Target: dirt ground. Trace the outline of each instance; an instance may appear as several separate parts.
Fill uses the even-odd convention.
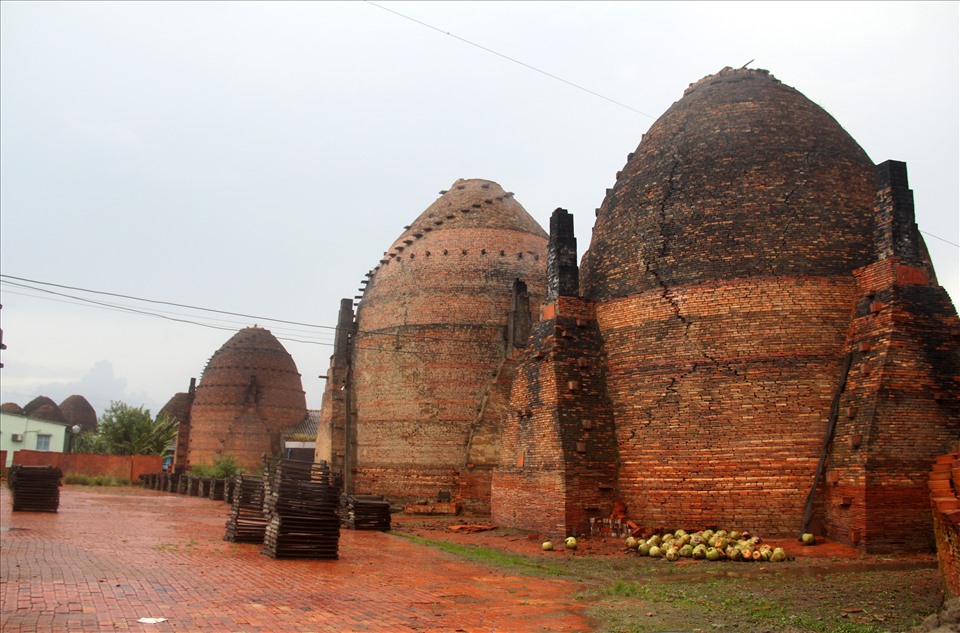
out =
[[[587,610],[599,632],[689,631],[739,631],[749,633],[773,631],[831,631],[871,633],[908,631],[943,605],[942,581],[933,554],[867,555],[855,549],[819,538],[815,545],[807,547],[792,539],[766,541],[775,546],[784,546],[791,559],[783,563],[760,563],[712,562],[684,559],[674,562],[628,554],[621,539],[606,538],[580,539],[576,550],[541,551],[541,535],[498,528],[475,532],[454,532],[450,527],[479,520],[401,516],[393,529],[432,541],[458,544],[468,548],[507,552],[540,564],[542,573],[559,573],[584,585],[577,597],[590,604]]]
[[[59,513],[11,513],[9,490],[0,490],[0,631],[320,631],[497,633],[723,631],[758,633],[766,631],[872,633],[909,630],[943,603],[934,555],[871,556],[828,542],[805,548],[794,542],[783,543],[793,559],[784,563],[713,563],[685,559],[675,563],[625,553],[620,539],[582,539],[577,550],[541,551],[541,535],[500,528],[464,533],[451,530],[451,526],[483,523],[483,519],[394,515],[392,533],[341,530],[339,561],[275,560],[261,554],[259,545],[223,542],[227,504],[143,489],[64,486]],[[143,616],[166,618],[156,625],[137,622]]]

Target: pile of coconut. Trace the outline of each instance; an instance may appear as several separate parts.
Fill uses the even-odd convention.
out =
[[[638,555],[677,561],[682,558],[703,559],[711,561],[727,560],[738,561],[783,562],[787,560],[787,554],[783,548],[762,543],[762,539],[747,532],[719,530],[707,530],[690,534],[681,529],[673,533],[656,534],[645,540],[629,537],[624,541],[628,551],[636,551]]]

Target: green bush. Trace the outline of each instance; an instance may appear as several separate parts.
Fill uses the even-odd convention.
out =
[[[239,472],[244,472],[235,457],[228,455],[224,455],[217,460],[213,465],[205,464],[192,465],[188,471],[190,475],[198,477],[230,478]]]

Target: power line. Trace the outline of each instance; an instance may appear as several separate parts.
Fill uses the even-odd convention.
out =
[[[923,230],[918,229],[920,233],[924,233],[923,234],[938,240],[942,241],[955,247],[960,248],[960,244],[956,243]]]
[[[368,4],[420,25],[497,56],[553,79],[631,111],[654,120],[658,118],[597,92],[509,56],[449,32],[417,19],[371,1],[365,0]]]
[[[150,303],[183,306],[184,304],[147,299],[103,291],[99,291],[0,274],[3,284],[15,287],[74,300],[66,301],[22,293],[6,291],[11,294],[77,305],[87,305],[98,308],[160,318],[171,321],[226,331],[235,332],[237,328],[201,322],[192,319],[172,317],[156,311],[146,310],[120,304],[100,301],[13,281],[11,279],[25,280],[31,283],[110,296],[117,296]],[[428,336],[409,333],[355,330],[358,335],[391,337],[406,344],[419,341],[430,341],[463,342],[464,338]],[[384,352],[400,354],[425,355],[422,351],[401,349],[359,344],[354,347],[359,350]],[[309,340],[281,334],[276,336],[279,340],[332,347],[334,343],[328,340]],[[430,351],[429,356],[463,357],[458,353]],[[192,309],[223,314],[237,314],[224,311],[196,306],[188,306]],[[293,322],[265,317],[252,317],[265,321],[273,321],[281,323]],[[311,326],[335,331],[336,327],[312,325]]]
[[[102,302],[17,283],[6,280],[5,284],[76,300],[82,303],[22,293],[6,291],[10,294],[75,305],[91,304],[90,307],[157,317],[177,322],[231,332],[235,332],[237,328],[213,325],[187,319],[170,318],[155,312],[140,310],[126,306]],[[462,353],[431,351],[427,353],[417,350],[406,350],[393,347],[383,347],[371,345],[355,344],[354,349],[358,350],[422,356],[464,358]],[[330,341],[312,340],[305,340],[282,335],[275,335],[278,340],[333,347],[334,343]],[[438,340],[460,341],[464,339],[440,339],[429,337],[420,337],[403,334],[400,340],[409,345],[410,340]],[[364,332],[364,334],[387,336],[397,339],[397,333],[381,332]]]
[[[115,310],[124,311],[223,330],[232,331],[236,329],[197,322],[189,319],[181,319],[169,317],[157,311],[149,311],[119,304],[102,302],[31,286],[18,282],[24,282],[100,295],[117,297],[154,304],[175,306],[205,312],[244,317],[263,322],[270,322],[299,325],[332,331],[337,330],[336,326],[323,326],[261,316],[254,316],[222,310],[172,302],[150,299],[128,295],[36,280],[4,274],[0,274],[0,280],[5,284],[69,298]],[[427,341],[461,342],[463,338],[406,334],[404,338]],[[356,330],[356,333],[373,336],[397,337],[396,332]],[[282,339],[301,342],[310,342],[315,344],[332,345],[329,341],[319,343],[286,337]]]
[[[121,298],[150,303],[184,308],[252,319],[256,321],[268,321],[315,328],[335,330],[334,326],[326,326],[245,314],[172,302],[142,298],[124,294],[101,291],[23,278],[4,274],[0,274],[0,278],[13,279],[19,281],[56,287],[71,290]]]

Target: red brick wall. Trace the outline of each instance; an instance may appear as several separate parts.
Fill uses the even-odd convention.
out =
[[[804,503],[814,475],[831,402],[841,368],[840,352],[849,318],[849,298],[853,292],[853,279],[843,277],[797,278],[736,279],[674,288],[667,293],[656,290],[598,305],[597,311],[608,362],[607,383],[617,422],[620,464],[620,490],[633,518],[647,527],[702,529],[710,525],[731,526],[771,535],[794,535],[801,527]]]
[[[944,580],[944,586],[947,594],[960,598],[960,452],[938,456],[929,477],[930,496],[933,507],[934,531],[939,567]]]
[[[847,346],[854,356],[827,467],[825,522],[828,534],[842,542],[864,545],[869,552],[932,547],[925,479],[935,453],[945,450],[960,437],[960,352],[955,344],[960,336],[960,322],[945,290],[927,283],[926,271],[902,264],[897,258],[890,258],[855,271],[858,290]]]
[[[588,533],[590,518],[609,516],[617,491],[617,451],[612,412],[606,392],[599,331],[592,302],[572,297],[561,297],[544,309],[543,319],[534,329],[529,347],[519,367],[511,399],[511,411],[505,421],[499,466],[493,476],[493,520],[502,525],[535,529],[553,536]]]
[[[162,470],[163,457],[156,455],[125,456],[77,453],[58,453],[28,450],[17,450],[13,458],[13,464],[33,466],[58,466],[64,474],[82,474],[90,476],[108,475],[118,479],[126,479],[133,483],[138,482],[140,474],[157,473]]]

